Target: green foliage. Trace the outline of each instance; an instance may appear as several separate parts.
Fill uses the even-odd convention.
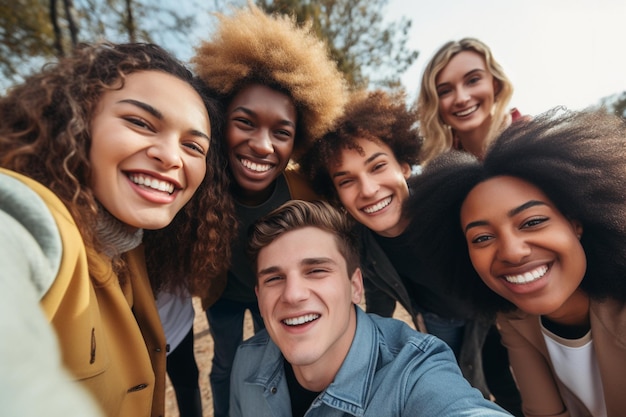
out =
[[[319,36],[327,41],[332,57],[337,61],[339,69],[344,73],[349,83],[356,87],[366,87],[371,84],[395,89],[400,86],[399,76],[417,59],[418,52],[407,48],[408,35],[412,22],[405,18],[397,22],[384,22],[382,13],[389,0],[257,0],[258,6],[269,12],[295,15],[298,22],[312,21],[314,29]]]
[[[13,80],[20,69],[30,69],[29,59],[34,56],[49,57],[55,53],[50,41],[53,35],[48,13],[48,1],[40,0],[0,0],[0,68],[3,78]]]
[[[0,71],[3,77],[0,81],[0,90],[5,89],[48,61],[72,48],[70,29],[73,23],[76,29],[77,42],[92,42],[103,39],[115,42],[141,41],[154,42],[166,47],[190,42],[190,29],[196,25],[196,18],[202,14],[206,14],[218,7],[218,1],[212,2],[213,8],[209,11],[206,1],[198,0],[105,0],[0,0]],[[58,29],[56,37],[49,7],[56,4]],[[66,12],[65,5],[71,5],[69,16]]]

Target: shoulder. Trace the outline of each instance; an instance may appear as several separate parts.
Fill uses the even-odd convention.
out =
[[[266,330],[264,329],[259,332],[239,345],[236,354],[236,361],[239,362],[240,366],[247,367],[251,366],[254,367],[258,366],[259,362],[259,358],[275,350],[278,354],[280,353],[276,345],[273,343]]]
[[[592,300],[590,308],[592,317],[592,327],[594,315],[602,325],[608,332],[612,332],[616,335],[622,335],[626,326],[626,303],[623,301],[612,299],[607,299],[603,300]]]
[[[259,378],[263,380],[269,379],[274,373],[276,369],[282,361],[282,355],[277,345],[271,339],[265,329],[259,332],[249,339],[243,342],[237,349],[232,370],[231,379],[239,381],[246,380],[255,380]]]
[[[377,333],[380,335],[380,348],[392,356],[396,356],[402,351],[408,351],[412,354],[419,353],[425,353],[435,349],[446,348],[442,341],[440,346],[439,344],[440,340],[431,335],[419,332],[411,327],[403,321],[388,317],[383,317],[369,313],[364,315],[373,323]]]

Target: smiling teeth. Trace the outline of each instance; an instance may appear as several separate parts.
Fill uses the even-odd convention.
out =
[[[547,265],[538,268],[532,271],[519,275],[505,275],[504,277],[507,282],[517,284],[523,284],[532,282],[544,276],[549,269]]]
[[[287,325],[291,326],[300,325],[309,322],[313,321],[319,318],[321,316],[318,314],[309,314],[294,318],[292,318],[284,319],[283,322]]]
[[[461,117],[466,116],[477,110],[478,106],[479,105],[476,105],[466,110],[460,112],[456,112],[455,115]]]
[[[248,169],[249,169],[256,172],[265,172],[271,169],[273,165],[267,164],[261,164],[255,163],[245,159],[241,160],[242,165]]]
[[[364,212],[368,214],[372,214],[381,210],[386,207],[390,204],[392,199],[391,197],[387,197],[387,198],[376,204],[371,206],[366,207],[362,209]]]
[[[136,174],[130,174],[129,179],[135,184],[171,194],[173,193],[175,187],[172,183],[165,181],[159,180],[142,175]]]

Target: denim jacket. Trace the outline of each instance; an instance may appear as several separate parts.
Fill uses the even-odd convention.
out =
[[[391,317],[397,300],[411,316],[415,327],[418,328],[417,315],[409,294],[401,278],[387,256],[374,237],[371,231],[358,223],[354,229],[361,243],[361,267],[364,280],[366,303],[368,313],[374,313],[382,316]],[[465,328],[463,343],[458,361],[461,371],[471,385],[481,390],[486,399],[490,396],[483,371],[481,352],[482,346],[490,326],[491,322],[484,319],[468,319]]]
[[[357,312],[357,327],[355,336],[348,354],[333,381],[313,402],[306,414],[307,417],[322,416],[369,416],[373,417],[412,416],[504,416],[509,415],[495,404],[487,400],[463,378],[452,352],[445,343],[432,336],[417,332],[401,321],[367,314],[355,305]],[[239,346],[231,376],[230,416],[235,417],[243,416],[268,417],[291,417],[290,399],[283,366],[283,357],[278,348],[271,340],[265,330]]]

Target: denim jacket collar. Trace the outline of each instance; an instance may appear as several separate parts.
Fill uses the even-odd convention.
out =
[[[378,359],[377,347],[379,343],[379,336],[372,321],[358,306],[354,306],[356,312],[358,332],[356,333],[348,354],[333,381],[318,397],[312,404],[312,409],[323,404],[356,416],[364,415],[366,400],[372,387]],[[271,396],[278,386],[283,383],[284,373],[282,367],[283,357],[275,343],[268,343],[265,350],[257,372],[247,379],[246,383],[263,386],[266,398]],[[272,402],[269,397],[267,402]]]

